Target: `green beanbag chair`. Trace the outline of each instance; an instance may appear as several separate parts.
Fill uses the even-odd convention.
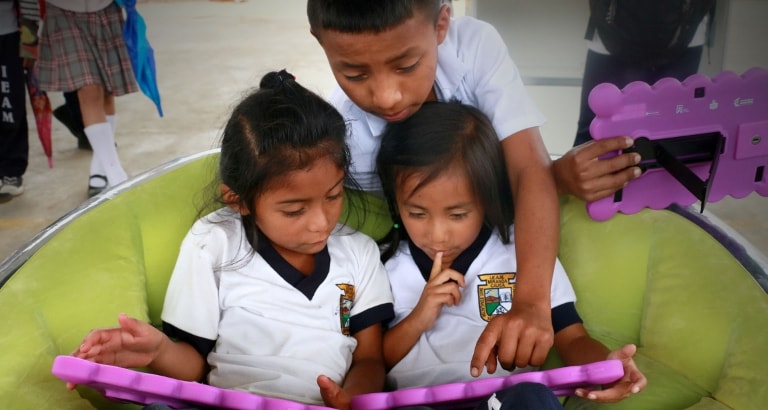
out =
[[[560,257],[576,289],[578,308],[592,334],[612,348],[631,342],[639,346],[636,362],[649,378],[647,390],[618,404],[600,406],[571,397],[565,400],[566,408],[689,409],[758,409],[768,403],[768,304],[766,269],[705,219],[685,209],[641,212],[634,215],[617,215],[605,223],[591,220],[586,213],[584,203],[572,198],[562,198]],[[182,240],[192,223],[203,214],[207,188],[215,173],[219,153],[214,150],[175,160],[96,197],[50,226],[0,265],[0,305],[5,325],[0,337],[0,401],[6,409],[48,409],[135,408],[139,406],[108,401],[86,386],[70,391],[50,371],[55,356],[72,352],[90,329],[116,325],[117,315],[124,312],[159,326],[164,293]],[[350,222],[375,237],[388,229],[385,207],[380,202],[362,219],[350,207]],[[545,367],[559,366],[559,359],[552,353]],[[364,194],[355,193],[357,200],[374,201]]]
[[[615,409],[763,409],[768,403],[768,313],[768,274],[755,257],[764,258],[753,249],[751,256],[743,244],[734,241],[725,231],[691,209],[672,207],[668,210],[647,210],[631,215],[618,214],[606,222],[595,222],[586,215],[584,203],[573,198],[564,198],[561,204],[561,238],[559,255],[577,294],[577,308],[591,334],[613,349],[630,342],[639,346],[635,362],[648,378],[648,387],[642,392],[616,404],[598,405],[573,397],[566,400],[566,409],[598,408]]]

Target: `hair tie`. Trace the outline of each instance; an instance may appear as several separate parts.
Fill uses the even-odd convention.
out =
[[[284,69],[280,70],[277,75],[280,81],[284,82],[289,79],[291,80],[295,80],[296,78],[295,76],[289,73]]]
[[[271,72],[265,75],[262,79],[259,86],[260,88],[273,89],[278,89],[285,85],[286,81],[291,80],[295,80],[295,76],[289,73],[284,69],[278,72]]]

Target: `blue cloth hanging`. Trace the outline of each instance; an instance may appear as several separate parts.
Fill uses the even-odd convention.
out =
[[[131,61],[137,82],[142,92],[153,101],[158,111],[159,117],[163,116],[160,94],[158,89],[155,63],[154,52],[146,36],[146,25],[144,19],[138,12],[136,8],[136,0],[115,0],[116,4],[125,9],[126,13],[126,18],[123,31],[123,35]]]

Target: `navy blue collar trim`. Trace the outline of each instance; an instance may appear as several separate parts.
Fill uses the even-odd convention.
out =
[[[305,275],[288,263],[276,250],[268,239],[259,232],[258,239],[258,252],[271,267],[287,282],[311,300],[318,288],[328,276],[330,265],[330,256],[326,245],[321,251],[314,255],[315,260],[313,272],[309,275]]]

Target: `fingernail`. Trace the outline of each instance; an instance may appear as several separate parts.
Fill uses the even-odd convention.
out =
[[[634,167],[636,168],[633,168],[633,177],[637,178],[638,177],[641,175],[641,171],[638,167]]]
[[[633,153],[633,157],[632,159],[634,164],[638,164],[641,160],[641,156],[639,154],[635,153],[634,155]]]
[[[472,377],[478,377],[480,374],[479,369],[472,367],[470,373]]]
[[[587,398],[593,400],[597,398],[595,394],[592,393],[588,395]]]
[[[632,138],[628,137],[626,137],[625,140],[625,147],[630,147],[634,144],[634,140]]]
[[[635,394],[639,392],[639,387],[637,386],[633,386],[631,390],[633,394],[634,393]]]

